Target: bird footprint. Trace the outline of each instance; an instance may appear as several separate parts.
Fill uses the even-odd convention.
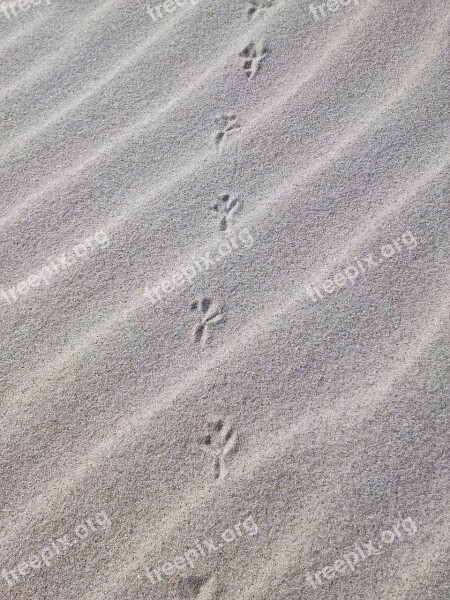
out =
[[[237,439],[237,435],[233,428],[227,419],[218,419],[212,426],[209,434],[204,438],[203,443],[206,450],[214,456],[214,479],[218,481],[222,480],[228,475],[229,471],[226,462],[228,456],[236,446]]]
[[[219,130],[215,137],[215,141],[218,146],[223,142],[226,137],[228,137],[241,128],[236,115],[230,113],[219,116],[214,120]]]
[[[192,576],[188,577],[181,582],[179,586],[179,590],[180,600],[217,600],[218,587],[217,576],[213,573],[209,578]]]
[[[213,207],[213,208],[219,216],[219,227],[221,231],[225,231],[231,223],[233,215],[236,213],[240,206],[239,201],[228,194],[224,194],[220,196],[219,200]]]
[[[259,16],[272,7],[276,4],[276,0],[249,0],[249,5],[247,13],[248,17],[251,19]]]
[[[268,50],[260,43],[251,42],[239,55],[244,59],[243,69],[246,74],[248,79],[251,80],[255,77],[259,70],[262,62],[268,54]]]
[[[224,316],[220,311],[219,307],[208,298],[201,298],[191,304],[191,310],[196,310],[199,314],[200,318],[194,332],[194,339],[197,344],[198,342],[203,349],[206,345],[211,335],[211,328],[224,321]]]

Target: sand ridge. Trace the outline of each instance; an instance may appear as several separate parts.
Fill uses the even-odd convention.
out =
[[[0,168],[4,184],[0,208],[1,413],[0,418],[0,597],[11,598],[207,600],[447,598],[445,554],[448,543],[446,416],[448,412],[448,120],[447,65],[448,10],[444,2],[361,0],[300,3],[289,0],[169,0],[164,3],[84,0],[76,3],[23,3],[14,18],[0,20],[2,66]],[[383,267],[366,269],[340,286],[339,275],[366,258],[383,256]],[[69,268],[50,271],[60,256],[73,257]],[[320,291],[320,300],[312,301],[307,286]],[[207,268],[188,269],[207,256]],[[363,553],[369,539],[379,552]],[[38,273],[45,275],[45,285],[36,285]],[[161,294],[156,303],[149,289]]]

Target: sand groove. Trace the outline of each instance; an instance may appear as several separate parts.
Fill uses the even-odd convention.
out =
[[[265,600],[445,598],[446,585],[446,416],[448,409],[445,333],[448,328],[448,216],[445,194],[449,160],[445,72],[449,12],[443,1],[409,0],[397,5],[376,0],[338,0],[320,5],[282,0],[202,0],[160,4],[161,17],[151,18],[156,2],[81,0],[77,3],[24,8],[11,20],[0,10],[0,53],[6,74],[0,95],[4,133],[0,148],[3,191],[0,213],[0,381],[2,410],[0,417],[0,597],[75,600]],[[336,569],[313,590],[305,578],[340,559],[349,548],[410,516],[418,530],[343,577]],[[111,527],[82,539],[46,564],[22,574],[32,557],[101,509],[109,515]],[[77,246],[101,229],[109,244],[78,259],[45,286],[24,283],[56,254]],[[147,285],[160,288],[185,265],[206,253],[216,258],[185,287],[175,287],[153,306],[143,292]],[[220,551],[196,558],[194,566],[173,569],[156,585],[144,574],[180,557],[200,539],[221,539]],[[238,524],[251,514],[259,534],[245,536]],[[19,300],[6,304],[3,290],[16,289]],[[249,246],[237,234],[245,229],[253,238]],[[217,261],[217,252],[227,241],[229,253]],[[18,574],[15,585],[8,584],[8,572]],[[225,544],[224,531],[233,532],[234,540]],[[322,292],[312,299],[307,286]]]

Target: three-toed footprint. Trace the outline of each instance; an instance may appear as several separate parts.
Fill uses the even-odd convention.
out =
[[[232,426],[228,418],[224,419],[220,418],[210,425],[210,431],[207,436],[203,439],[203,444],[206,451],[211,454],[214,460],[213,471],[215,481],[221,481],[228,475],[229,471],[226,463],[228,455],[235,449],[237,441],[237,435]]]
[[[252,19],[252,18],[257,17],[261,15],[266,11],[271,8],[276,4],[276,0],[249,0],[249,6],[247,12],[248,17]]]
[[[199,321],[194,331],[194,339],[197,344],[198,342],[203,349],[206,345],[211,335],[211,328],[223,322],[225,318],[217,304],[213,303],[211,299],[207,298],[201,298],[191,303],[191,310],[199,312]]]
[[[244,50],[240,52],[239,56],[241,56],[244,60],[243,68],[246,75],[249,80],[252,80],[256,75],[260,69],[261,63],[268,54],[268,50],[262,43],[258,42],[251,42]]]
[[[218,214],[219,218],[219,227],[220,231],[224,231],[232,224],[232,220],[234,215],[238,210],[240,206],[238,199],[232,197],[228,194],[222,194],[219,199],[213,206],[214,211]]]
[[[214,574],[208,577],[188,576],[179,583],[179,594],[180,600],[218,600],[218,587],[217,576]]]
[[[231,135],[236,132],[240,129],[240,125],[238,119],[236,115],[231,113],[227,113],[229,114],[224,114],[216,118],[215,122],[219,130],[215,136],[215,140],[216,144],[220,147],[224,140]]]

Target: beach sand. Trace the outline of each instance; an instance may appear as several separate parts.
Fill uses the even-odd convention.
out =
[[[448,7],[444,0],[330,0],[325,4],[285,0],[194,0],[158,3],[123,0],[25,3],[0,3],[1,116],[0,281],[0,447],[0,598],[29,600],[445,600],[449,596],[448,457]]]

